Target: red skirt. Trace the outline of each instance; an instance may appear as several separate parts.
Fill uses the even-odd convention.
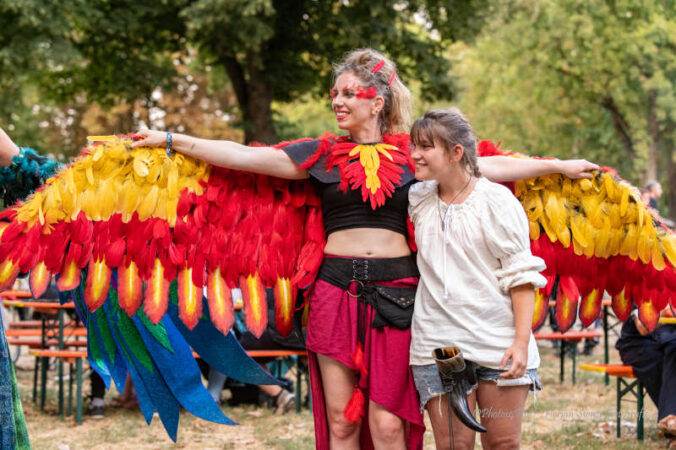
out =
[[[352,359],[358,340],[358,299],[349,295],[346,291],[325,281],[318,279],[313,287],[309,300],[310,304],[306,342],[309,359],[309,368],[316,441],[316,449],[329,449],[329,430],[322,381],[316,354],[327,356],[354,370],[356,368]],[[367,325],[364,350],[364,359],[369,370],[368,377],[360,377],[359,383],[368,398],[404,420],[407,445],[408,449],[422,449],[425,428],[418,397],[409,364],[410,330],[401,330],[389,327],[372,328]],[[364,417],[361,424],[361,449],[372,449],[373,445],[368,427],[368,402],[366,402]],[[413,277],[377,284],[405,287],[416,287],[418,279]],[[367,324],[372,322],[376,310],[366,304]]]

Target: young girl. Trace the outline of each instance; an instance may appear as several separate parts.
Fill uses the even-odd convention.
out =
[[[447,400],[432,353],[436,347],[458,346],[466,359],[477,365],[478,387],[467,398],[470,411],[478,404],[481,412],[481,423],[487,430],[481,437],[484,448],[518,448],[523,410],[529,388],[542,389],[535,371],[539,364],[539,355],[530,329],[534,305],[534,288],[545,286],[546,280],[539,272],[545,268],[544,262],[531,254],[526,214],[515,196],[505,187],[483,179],[477,165],[476,140],[470,125],[458,109],[428,111],[412,128],[411,139],[415,146],[411,155],[415,163],[415,177],[424,182],[411,186],[409,193],[409,214],[415,226],[415,234],[418,247],[417,262],[421,276],[416,297],[413,319],[410,358],[414,379],[423,407],[428,410],[438,450],[450,447]],[[474,448],[475,432],[463,425],[455,415],[451,418],[455,449]]]

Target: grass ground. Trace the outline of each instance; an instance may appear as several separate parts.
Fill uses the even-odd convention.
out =
[[[241,448],[294,450],[315,448],[312,416],[306,408],[299,414],[292,412],[282,416],[275,415],[267,408],[250,406],[224,407],[224,413],[241,425],[237,426],[216,425],[196,418],[188,413],[182,412],[179,427],[178,441],[174,444],[167,436],[158,417],[147,427],[139,410],[128,411],[107,405],[105,418],[97,420],[85,417],[83,425],[77,427],[71,417],[61,421],[57,416],[56,385],[51,371],[46,410],[41,412],[32,402],[32,357],[24,356],[19,360],[17,373],[30,437],[35,449],[192,449],[237,449]],[[603,375],[577,370],[577,385],[570,384],[570,360],[567,360],[566,382],[559,384],[558,378],[559,362],[558,355],[546,341],[540,347],[542,363],[539,373],[545,390],[538,394],[536,401],[529,397],[523,426],[522,449],[656,449],[664,447],[665,441],[657,436],[656,422],[657,410],[648,398],[645,402],[645,441],[637,443],[635,424],[636,404],[627,402],[623,404],[624,423],[621,440],[615,437],[615,390],[613,380],[608,388],[603,383]],[[602,349],[599,345],[592,356],[580,356],[577,362],[602,362]],[[425,450],[435,448],[429,425],[425,438]],[[613,351],[611,361],[619,361],[618,355]],[[116,392],[107,394],[106,402],[115,396]]]

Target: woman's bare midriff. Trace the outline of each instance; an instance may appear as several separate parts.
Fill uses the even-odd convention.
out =
[[[385,229],[373,228],[354,228],[352,229],[342,230],[331,233],[328,237],[326,246],[324,252],[327,254],[358,257],[394,258],[409,255],[411,252],[407,242],[405,236],[400,233]]]

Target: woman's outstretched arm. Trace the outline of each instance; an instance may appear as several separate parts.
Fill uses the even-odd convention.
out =
[[[484,176],[494,182],[501,182],[514,181],[554,173],[561,173],[571,178],[593,178],[591,171],[599,168],[599,165],[583,160],[531,159],[523,159],[504,156],[491,156],[487,157],[478,158],[479,169]]]
[[[308,172],[300,168],[285,152],[269,147],[250,147],[230,141],[202,139],[182,134],[172,134],[172,149],[183,154],[190,156],[216,166],[274,176],[289,179],[301,179],[308,178]],[[162,131],[148,130],[141,130],[136,133],[143,139],[133,143],[133,147],[144,146],[165,146],[167,142],[167,133]]]
[[[12,163],[12,158],[20,152],[19,148],[5,132],[1,127],[0,129],[0,166],[5,167],[9,167]]]

